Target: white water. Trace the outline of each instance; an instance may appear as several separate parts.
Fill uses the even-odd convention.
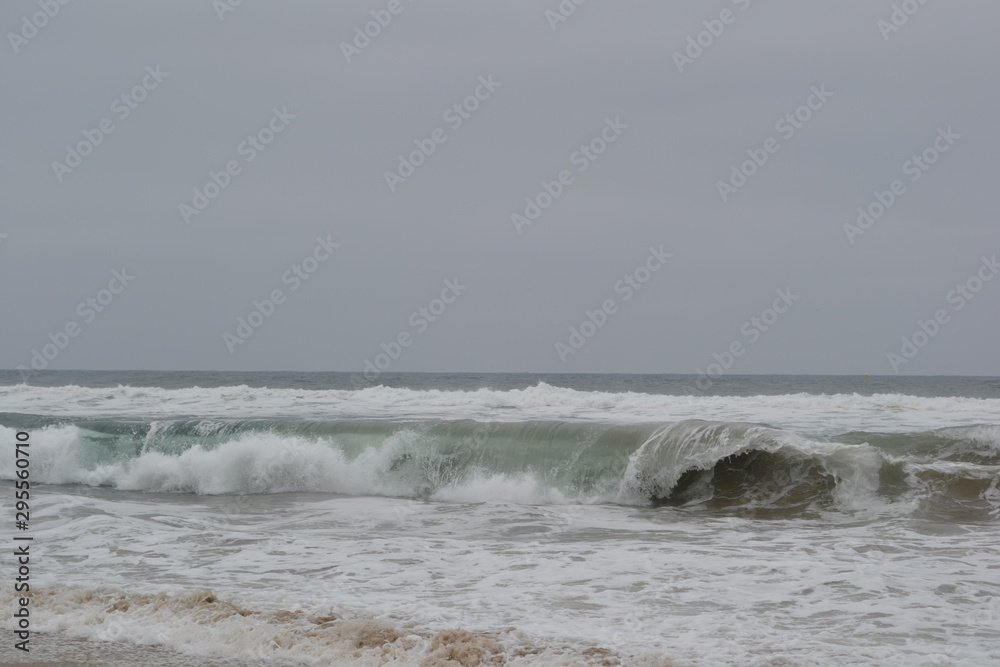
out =
[[[763,423],[814,435],[831,435],[856,430],[891,432],[923,431],[946,426],[996,423],[1000,415],[1000,400],[956,397],[920,397],[891,394],[864,396],[856,394],[813,395],[803,394],[743,397],[723,396],[675,396],[655,394],[582,391],[540,384],[520,390],[438,391],[377,387],[354,391],[250,388],[246,386],[211,388],[168,389],[145,387],[92,388],[75,386],[39,387],[24,385],[0,386],[0,411],[41,415],[157,418],[190,415],[209,418],[288,417],[320,419],[380,418],[389,419],[470,419],[524,421],[533,420],[566,420],[628,423],[669,422],[693,419]]]
[[[340,494],[409,493],[384,475],[405,437],[354,461],[313,440],[264,433],[239,435],[213,449],[195,448],[171,457],[150,450],[126,466],[117,461],[90,468],[74,458],[82,429],[69,424],[33,430],[33,476],[53,485],[33,489],[32,587],[41,592],[33,616],[34,629],[96,639],[161,645],[198,655],[261,658],[272,664],[349,665],[433,665],[431,637],[444,628],[489,633],[512,665],[598,665],[603,653],[583,654],[589,646],[609,650],[627,665],[658,667],[668,658],[675,667],[827,667],[834,665],[908,667],[978,667],[1000,663],[1000,526],[995,519],[959,525],[903,512],[871,511],[877,464],[872,447],[818,442],[807,437],[857,431],[897,433],[984,424],[973,432],[985,452],[996,451],[1000,400],[879,395],[797,395],[745,397],[690,397],[574,391],[541,384],[524,390],[453,392],[376,388],[353,392],[229,388],[207,389],[0,387],[0,412],[145,420],[183,416],[226,419],[258,417],[613,421],[623,423],[669,423],[688,418],[772,424],[793,439],[775,446],[816,447],[830,468],[841,466],[841,508],[806,518],[761,520],[701,509],[580,504],[584,499],[557,497],[530,476],[475,475],[436,490],[429,500],[284,492],[306,488]],[[399,638],[384,646],[356,649],[357,631],[373,624],[395,629]],[[198,603],[197,590],[212,590],[220,600],[257,612],[243,616]],[[347,620],[326,629],[307,619],[333,614]],[[5,447],[0,476],[12,477],[10,449]],[[0,603],[12,607],[12,592],[5,586]],[[154,605],[141,595],[171,593]],[[129,610],[112,610],[120,599],[131,601]],[[657,453],[649,446],[632,463]],[[240,492],[256,495],[193,495]]]
[[[301,644],[277,651],[269,642],[281,632],[293,637],[296,624],[269,624],[255,616],[214,621],[183,607],[107,615],[108,603],[82,601],[69,585],[128,594],[212,589],[222,600],[259,611],[302,610],[308,615],[337,614],[361,622],[380,621],[406,634],[424,638],[445,627],[498,632],[506,646],[543,647],[549,655],[524,664],[583,664],[566,657],[567,648],[603,647],[626,657],[626,664],[645,664],[644,655],[671,658],[677,666],[764,665],[948,665],[982,667],[1000,659],[1000,584],[994,570],[1000,559],[996,526],[947,528],[901,522],[757,521],[686,514],[678,511],[589,506],[529,507],[504,503],[459,505],[377,498],[331,498],[313,495],[213,498],[186,496],[54,493],[48,489],[37,504],[37,586],[62,591],[46,612],[36,612],[36,628],[96,638],[154,642],[203,654],[297,659],[306,664],[355,664],[342,643]],[[401,664],[417,664],[426,642],[406,652]]]
[[[884,505],[875,495],[879,487],[879,472],[887,459],[872,446],[810,440],[786,431],[740,424],[716,424],[694,421],[659,427],[644,442],[636,441],[620,457],[620,469],[607,469],[592,488],[567,487],[552,480],[554,466],[574,463],[541,458],[532,461],[522,452],[519,469],[509,472],[490,470],[472,462],[448,469],[447,456],[436,450],[437,442],[409,428],[385,433],[384,439],[348,459],[335,437],[310,439],[265,431],[236,433],[216,447],[193,446],[175,455],[147,450],[137,456],[119,455],[101,464],[89,461],[92,450],[103,451],[105,444],[92,445],[90,439],[101,435],[72,424],[44,427],[33,431],[31,451],[32,478],[38,483],[108,486],[121,490],[207,494],[269,494],[285,492],[320,492],[350,495],[401,496],[451,502],[508,502],[528,504],[607,503],[648,506],[652,493],[661,498],[672,489],[686,470],[710,470],[722,458],[749,451],[780,452],[791,467],[800,462],[817,463],[840,484],[835,494],[847,508],[876,510]],[[14,479],[15,429],[0,426],[0,474],[1,479]],[[905,503],[898,510],[907,512],[913,508]],[[397,469],[401,460],[413,465]]]

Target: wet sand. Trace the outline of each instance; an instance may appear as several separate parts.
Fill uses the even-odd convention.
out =
[[[112,642],[100,642],[66,637],[56,634],[32,633],[30,644],[30,653],[26,654],[11,647],[4,647],[0,663],[1,667],[13,667],[21,665],[37,667],[260,667],[277,664],[272,661],[227,660],[185,655],[161,648]]]
[[[21,665],[35,667],[257,667],[296,666],[304,663],[277,660],[273,657],[266,660],[224,659],[188,655],[158,647],[72,638],[57,634],[32,633],[30,656],[6,647],[0,657],[0,667],[16,667]],[[395,664],[429,667],[492,667],[503,664],[533,665],[534,651],[516,651],[506,657],[481,654],[481,641],[476,636],[458,630],[441,632],[431,644],[428,652],[410,656]],[[673,667],[670,661],[644,661],[633,663],[602,649],[591,648],[545,663],[569,667],[620,667],[633,664],[649,667]],[[325,663],[332,666],[353,664],[378,665],[386,663],[385,656],[375,656],[368,654],[353,660]]]

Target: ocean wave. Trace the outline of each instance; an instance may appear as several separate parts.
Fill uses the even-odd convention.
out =
[[[0,448],[13,452],[15,431],[32,423],[32,480],[49,484],[80,484],[129,490],[217,495],[304,492],[420,498],[448,502],[505,502],[525,504],[608,503],[643,506],[658,505],[715,510],[747,510],[784,517],[830,510],[865,510],[893,505],[898,509],[929,508],[962,516],[995,516],[1000,503],[1000,429],[985,424],[904,435],[854,432],[823,438],[754,423],[687,420],[665,424],[600,424],[554,421],[501,422],[336,420],[332,421],[184,419],[143,421],[79,420],[74,422],[28,415],[0,414]],[[0,461],[0,478],[14,479],[13,454]]]
[[[798,394],[747,396],[706,396],[587,391],[556,387],[540,382],[524,389],[459,391],[417,390],[379,386],[356,390],[316,390],[255,388],[244,386],[172,389],[124,386],[101,388],[73,386],[41,387],[22,385],[0,386],[0,408],[6,412],[54,416],[165,419],[193,416],[233,420],[250,414],[281,419],[405,419],[426,420],[459,419],[533,421],[549,420],[630,423],[661,423],[695,419],[767,423],[823,436],[855,430],[890,432],[924,431],[947,426],[994,423],[1000,413],[1000,400],[957,397],[923,397],[894,394]]]

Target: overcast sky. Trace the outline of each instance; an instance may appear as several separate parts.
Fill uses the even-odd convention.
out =
[[[903,2],[884,0],[787,0],[488,2],[421,0],[346,2],[71,2],[12,0],[0,7],[4,88],[0,300],[3,317],[0,367],[43,365],[50,369],[361,370],[367,361],[393,371],[696,372],[719,358],[727,373],[999,374],[1000,279],[990,261],[1000,250],[997,211],[999,5],[991,2]],[[859,206],[877,212],[885,213],[859,227]]]

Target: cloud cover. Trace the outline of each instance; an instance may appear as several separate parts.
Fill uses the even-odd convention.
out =
[[[5,318],[0,367],[28,366],[36,350],[51,368],[359,371],[389,346],[392,371],[694,372],[741,344],[728,373],[1000,374],[996,342],[1000,285],[984,267],[1000,248],[995,199],[998,105],[995,27],[1000,8],[990,3],[844,0],[836,3],[734,1],[684,2],[382,0],[353,3],[70,2],[18,0],[0,9],[5,87],[0,255],[0,300]],[[641,281],[651,247],[671,258]],[[769,315],[779,290],[799,297],[785,312]],[[118,293],[109,288],[115,271],[136,276]],[[446,304],[446,280],[468,286]]]

